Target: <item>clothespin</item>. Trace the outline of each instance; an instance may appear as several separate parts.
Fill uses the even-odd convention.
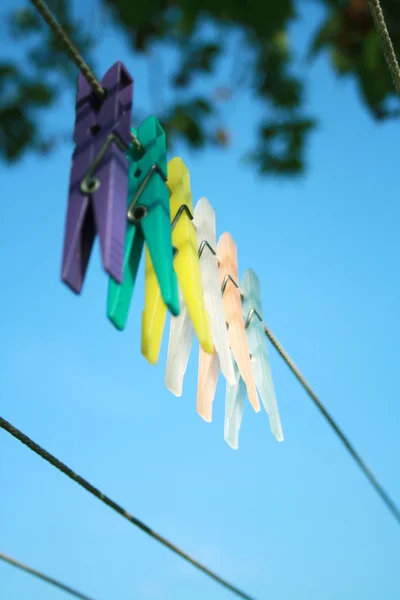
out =
[[[220,238],[217,247],[217,255],[219,262],[219,275],[225,319],[228,328],[227,335],[234,360],[245,383],[250,402],[257,413],[260,409],[256,387],[252,370],[242,312],[240,291],[238,285],[238,272],[237,251],[235,243],[229,233],[223,233]],[[211,408],[215,394],[219,369],[216,356],[205,356],[200,349],[199,366],[198,395],[198,412],[207,420],[211,420]]]
[[[238,449],[239,433],[243,415],[246,396],[246,386],[244,381],[240,374],[239,370],[235,362],[234,364],[235,372],[235,382],[233,386],[227,383],[226,388],[225,410],[224,427],[224,439],[232,449]]]
[[[256,274],[252,269],[248,269],[244,274],[241,282],[242,302],[242,306],[249,350],[252,360],[253,371],[258,391],[265,409],[268,414],[272,433],[278,441],[284,441],[280,417],[273,383],[266,336],[262,316],[262,308],[260,288],[260,282]]]
[[[215,355],[208,355],[200,350],[197,398],[197,412],[207,422],[212,421],[212,404],[216,389],[219,372],[220,369],[224,376],[231,384],[235,384],[235,376],[231,352],[229,344],[219,278],[218,263],[216,252],[217,245],[215,212],[207,199],[203,197],[197,203],[194,212],[196,227],[198,248],[202,281],[204,292],[204,298],[206,309],[209,315],[215,351]]]
[[[196,249],[199,260],[205,310],[208,315],[215,354],[220,357],[224,374],[233,381],[234,375],[227,335],[220,288],[218,270],[218,262],[216,256],[216,236],[215,213],[206,198],[200,198],[194,210],[194,220],[196,231],[197,245]],[[171,320],[170,333],[166,374],[166,387],[178,397],[182,394],[183,381],[192,345],[194,332],[187,306],[182,304],[180,316]],[[214,356],[201,347],[200,348],[201,353],[208,357]],[[200,411],[201,415],[208,420]]]
[[[168,374],[182,351],[185,339],[192,339],[195,331],[201,345],[206,352],[213,352],[214,348],[208,316],[204,304],[195,228],[193,222],[193,210],[189,171],[183,162],[178,156],[168,162],[168,177],[167,184],[170,191],[170,213],[173,245],[176,250],[174,261],[174,266],[179,284],[179,298],[180,312],[179,316],[172,318],[171,323],[167,369],[167,387],[169,387],[168,381]],[[142,353],[150,363],[155,364],[158,359],[165,322],[166,310],[155,275],[150,255],[146,253],[146,263],[145,306],[142,322]]]
[[[83,75],[79,75],[76,103],[76,118],[73,138],[75,143],[71,170],[62,262],[62,280],[78,295],[81,291],[96,233],[99,235],[103,266],[107,273],[117,281],[122,282],[126,219],[126,198],[128,183],[128,163],[125,155],[130,143],[130,129],[133,95],[133,80],[123,63],[117,62],[110,68],[102,79],[101,84],[106,93],[104,99],[98,99]]]
[[[274,389],[268,352],[267,343],[262,316],[262,309],[260,287],[260,282],[253,269],[249,269],[244,273],[241,283],[242,307],[248,344],[256,385],[264,407],[269,417],[271,431],[278,441],[283,441],[283,433]],[[227,388],[225,424],[225,440],[234,448],[238,448],[238,436],[242,418],[246,392],[245,385],[237,371],[236,384]]]
[[[163,300],[173,315],[179,315],[179,302],[176,276],[173,266],[173,252],[169,211],[169,192],[166,184],[167,176],[166,141],[165,133],[155,116],[150,116],[140,126],[137,132],[132,128],[132,133],[137,136],[145,154],[139,155],[137,150],[131,145],[128,155],[130,161],[129,176],[127,227],[124,260],[124,275],[122,285],[110,278],[109,282],[107,312],[109,318],[117,329],[123,330],[126,323],[144,243],[149,253]]]

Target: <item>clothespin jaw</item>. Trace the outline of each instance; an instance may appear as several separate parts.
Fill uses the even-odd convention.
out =
[[[167,312],[167,307],[162,298],[160,289],[157,278],[151,259],[150,254],[146,248],[145,261],[145,298],[144,309],[142,313],[142,326],[141,349],[142,354],[150,364],[155,365],[158,361]],[[180,315],[183,308],[180,307]],[[178,296],[180,291],[178,287]]]
[[[231,352],[229,344],[219,278],[218,263],[216,252],[217,241],[216,236],[216,225],[215,212],[207,199],[203,197],[197,202],[194,212],[194,219],[196,224],[197,242],[204,296],[205,307],[209,315],[213,341],[215,348],[215,354],[206,354],[200,347],[197,396],[197,412],[207,422],[212,421],[212,405],[215,395],[220,368],[225,378],[233,385],[235,382],[235,375]]]
[[[217,254],[219,261],[219,270],[221,289],[223,296],[223,302],[225,317],[228,327],[228,337],[233,356],[237,364],[240,373],[245,382],[249,399],[255,411],[258,412],[260,408],[249,352],[242,314],[241,296],[238,284],[238,272],[237,251],[235,243],[229,233],[223,233],[220,238],[217,247]]]
[[[273,382],[266,338],[262,316],[262,308],[260,286],[260,282],[256,274],[252,269],[248,269],[243,275],[241,283],[243,316],[245,321],[247,339],[249,351],[252,357],[252,364],[254,376],[261,400],[268,415],[272,432],[278,441],[283,441],[283,435],[281,423]]]
[[[226,390],[225,417],[224,424],[224,439],[232,449],[238,449],[239,445],[239,432],[242,421],[246,396],[246,386],[244,381],[240,374],[239,370],[235,362],[234,364],[235,372],[235,381],[234,385],[230,385],[227,381]]]
[[[79,74],[74,135],[75,148],[73,152],[65,230],[62,264],[62,279],[75,293],[80,294],[87,269],[96,233],[99,235],[103,266],[107,273],[117,281],[122,282],[126,219],[126,197],[128,182],[128,163],[125,156],[130,140],[130,129],[133,95],[133,80],[123,63],[117,62],[110,68],[102,79],[101,84],[106,93],[104,99],[99,99],[94,93],[84,77]]]
[[[124,258],[124,277],[122,285],[111,279],[109,283],[107,313],[109,318],[118,330],[125,327],[144,243],[145,242],[151,259],[163,300],[173,315],[179,315],[179,300],[176,276],[173,266],[173,252],[169,212],[169,192],[166,184],[167,176],[166,145],[165,132],[156,118],[152,115],[142,123],[136,133],[144,152],[139,156],[135,148],[131,147],[127,156],[131,159],[129,174],[129,189],[126,238]]]
[[[191,350],[195,332],[188,309],[183,296],[182,290],[180,288],[180,309],[181,311],[179,316],[171,319],[168,347],[165,381],[165,385],[169,391],[178,397],[182,396],[184,376],[186,372]]]
[[[196,404],[197,412],[202,419],[207,422],[212,422],[212,408],[215,397],[220,369],[220,359],[218,354],[211,355],[206,353],[200,349],[198,371],[197,399]]]

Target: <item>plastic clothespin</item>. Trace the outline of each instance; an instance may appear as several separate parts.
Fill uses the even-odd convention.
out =
[[[278,441],[283,441],[283,433],[273,383],[266,339],[262,317],[262,309],[259,279],[252,269],[247,269],[244,274],[241,283],[243,318],[244,316],[248,346],[251,358],[255,382],[264,407],[269,417],[271,431]],[[243,382],[237,372],[236,385],[231,387],[227,386],[226,397],[225,432],[225,439],[232,448],[238,448],[238,436],[242,418],[246,392]]]
[[[217,247],[217,253],[220,265],[219,269],[221,289],[225,316],[228,328],[228,338],[232,353],[245,384],[250,402],[256,412],[260,411],[260,407],[248,348],[247,339],[242,313],[241,296],[240,290],[238,284],[238,270],[237,251],[235,243],[229,233],[223,233],[220,238]]]
[[[218,262],[216,255],[216,234],[215,213],[206,198],[200,198],[194,210],[194,216],[204,304],[210,322],[212,339],[215,351],[211,353],[207,352],[200,346],[200,354],[205,357],[205,361],[211,361],[215,374],[215,382],[217,382],[220,358],[224,375],[234,382],[234,372],[228,340],[219,281]],[[169,342],[166,377],[166,387],[178,397],[182,394],[183,381],[192,345],[194,332],[186,305],[182,303],[181,312],[178,318],[171,319],[170,338]],[[209,387],[203,391],[204,385],[199,389],[203,390],[198,395],[197,409],[200,415],[207,421],[211,421],[211,412],[212,398],[210,404],[210,410],[206,407],[212,385],[210,380]]]
[[[242,306],[247,336],[249,351],[252,358],[253,371],[256,384],[261,400],[269,417],[271,431],[278,441],[284,441],[280,417],[273,383],[266,336],[262,316],[262,309],[260,287],[260,282],[256,274],[252,269],[248,269],[244,274],[241,282],[242,300]]]
[[[78,295],[81,291],[96,233],[99,235],[103,266],[107,273],[117,281],[122,282],[126,219],[126,198],[128,183],[128,162],[125,157],[130,141],[130,129],[133,95],[133,80],[123,63],[117,62],[110,68],[100,82],[106,93],[104,98],[99,100],[82,74],[79,75],[76,102],[76,117],[73,137],[75,144],[72,160],[62,262],[62,280]]]
[[[235,370],[235,385],[229,385],[227,381],[226,390],[225,412],[224,425],[224,439],[232,449],[238,449],[239,435],[239,431],[241,424],[243,415],[246,396],[246,386],[244,381],[240,374],[238,367],[235,362],[234,366]]]
[[[141,124],[137,132],[132,127],[132,133],[138,137],[144,152],[140,157],[132,144],[127,155],[130,161],[129,176],[127,227],[124,261],[124,274],[123,283],[119,284],[112,279],[109,280],[107,314],[117,329],[123,330],[126,323],[144,243],[151,257],[163,300],[173,315],[179,315],[179,302],[177,281],[173,265],[173,252],[169,211],[169,192],[166,184],[167,176],[166,143],[165,133],[156,117],[150,116]]]
[[[182,348],[182,336],[187,336],[186,331],[190,331],[190,339],[195,331],[200,343],[206,352],[213,352],[214,348],[208,316],[204,304],[196,237],[196,233],[193,223],[193,211],[189,172],[185,164],[178,156],[168,162],[168,177],[167,184],[170,191],[170,213],[173,245],[176,250],[174,261],[174,266],[179,284],[179,292],[180,314],[171,320],[171,324],[167,368],[167,385],[168,389],[168,375],[181,354]],[[162,299],[150,256],[146,253],[146,274],[145,295],[146,299],[142,322],[142,353],[151,364],[155,364],[158,359],[165,322],[166,308]]]
[[[210,317],[210,322],[215,350],[215,354],[209,356],[200,349],[197,397],[197,412],[207,423],[212,421],[212,405],[216,389],[220,368],[225,378],[233,385],[235,382],[235,373],[229,344],[222,298],[216,251],[216,227],[215,212],[207,199],[203,197],[197,203],[194,211],[199,251],[201,275],[204,292],[204,298],[206,309]]]
[[[234,360],[245,383],[250,402],[256,412],[260,411],[260,407],[249,354],[246,335],[242,313],[240,291],[238,285],[238,272],[237,251],[235,243],[229,233],[223,233],[219,239],[217,247],[217,255],[219,262],[219,278],[226,325],[228,327],[227,336]],[[210,420],[212,404],[215,394],[219,370],[219,365],[215,356],[207,358],[200,350],[199,365],[198,394],[198,411],[205,420]],[[237,382],[234,378],[233,386]],[[228,381],[227,386],[232,387]]]

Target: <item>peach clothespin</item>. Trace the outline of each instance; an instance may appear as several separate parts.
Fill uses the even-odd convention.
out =
[[[245,384],[250,402],[256,412],[260,412],[260,405],[257,394],[256,386],[253,374],[243,317],[240,290],[238,286],[238,266],[236,245],[229,233],[223,233],[220,238],[217,247],[217,254],[219,262],[219,275],[225,319],[228,329],[228,338],[233,357],[236,363],[238,371],[243,379]],[[219,371],[219,362],[216,354],[207,355],[200,348],[197,405],[199,414],[206,420],[211,420],[212,404],[215,394]]]

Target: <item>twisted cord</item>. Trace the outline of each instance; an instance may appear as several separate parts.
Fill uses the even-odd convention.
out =
[[[286,352],[268,327],[264,323],[264,329],[266,334],[270,341],[307,393],[313,402],[344,445],[349,453],[355,461],[374,489],[378,494],[397,521],[400,525],[400,510],[381,485],[351,443],[347,437],[342,431],[336,422],[326,409],[318,397],[314,392],[290,357]]]
[[[64,45],[66,52],[70,58],[75,64],[79,70],[84,76],[95,94],[101,98],[105,97],[105,91],[93,72],[83,58],[71,39],[63,28],[59,25],[46,4],[46,3],[41,0],[31,0],[32,3],[47,24]],[[142,145],[136,136],[131,132],[130,137],[132,142],[141,155],[145,152]]]
[[[81,486],[87,491],[130,522],[150,537],[163,545],[209,577],[236,595],[246,600],[253,600],[255,599],[235,586],[222,578],[165,538],[153,530],[100,491],[47,451],[7,421],[0,416],[0,427],[6,431],[54,467],[66,475]]]
[[[380,0],[367,0],[374,23],[378,34],[380,38],[385,58],[388,66],[391,73],[394,85],[397,92],[400,96],[400,69],[394,48],[386,24]]]
[[[87,596],[62,583],[57,580],[46,575],[12,558],[3,553],[0,552],[0,560],[2,560],[44,581],[68,593],[73,596],[82,600],[94,600]]]

